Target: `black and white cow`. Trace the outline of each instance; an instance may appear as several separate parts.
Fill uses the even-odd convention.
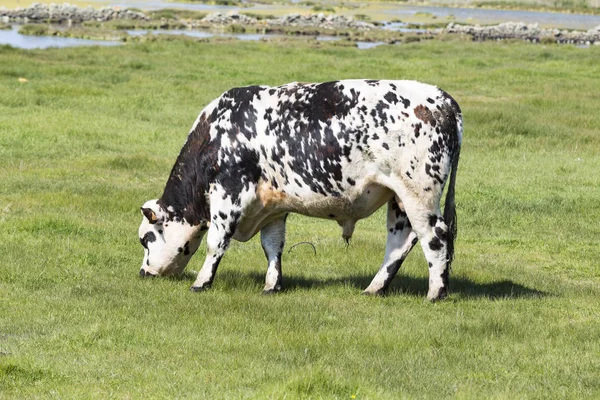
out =
[[[316,84],[292,83],[276,87],[254,86],[231,89],[210,103],[197,118],[172,170],[161,199],[146,202],[141,209],[144,217],[138,233],[145,250],[140,276],[177,274],[182,272],[207,232],[207,251],[205,261],[191,289],[201,291],[211,286],[219,263],[232,239],[247,241],[260,231],[262,246],[268,261],[265,294],[282,290],[281,257],[284,245],[286,216],[291,212],[337,221],[343,228],[343,238],[349,240],[358,220],[367,217],[387,202],[387,241],[384,259],[380,269],[364,293],[380,294],[385,291],[412,247],[420,240],[429,268],[429,300],[441,299],[447,295],[449,270],[452,259],[456,226],[454,187],[462,135],[462,118],[459,106],[447,93],[435,87],[413,81],[348,80]],[[450,176],[443,215],[440,209],[440,200],[447,178]]]

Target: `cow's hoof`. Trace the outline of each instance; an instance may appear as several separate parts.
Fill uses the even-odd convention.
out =
[[[447,298],[448,294],[446,287],[441,287],[437,292],[431,293],[431,290],[428,294],[427,298],[430,302],[434,302],[443,300]]]
[[[275,288],[263,290],[262,294],[265,295],[273,295],[282,292],[283,288],[282,286],[276,286]]]
[[[210,287],[210,285],[206,285],[204,286],[192,286],[190,289],[190,291],[195,292],[202,292],[208,290]]]
[[[361,295],[368,296],[381,297],[385,296],[386,293],[384,289],[374,291],[366,290],[365,289],[362,293],[361,291]]]

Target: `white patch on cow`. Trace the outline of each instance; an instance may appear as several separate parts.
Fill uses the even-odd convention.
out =
[[[199,226],[192,226],[183,221],[177,222],[168,220],[168,215],[159,205],[155,199],[145,203],[142,207],[151,209],[156,215],[158,219],[157,223],[152,223],[144,216],[138,231],[140,241],[145,241],[144,258],[140,269],[151,275],[175,275],[182,272],[193,255],[198,248],[202,238],[202,234]],[[150,237],[154,240],[146,241]]]

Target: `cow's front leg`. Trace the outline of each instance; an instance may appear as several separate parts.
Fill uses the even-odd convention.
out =
[[[393,197],[388,203],[387,218],[387,235],[386,250],[384,260],[378,272],[368,287],[362,294],[375,295],[379,295],[384,294],[393,278],[397,273],[402,263],[410,251],[417,242],[417,235],[413,230],[405,212],[401,208]]]
[[[261,233],[261,242],[268,264],[263,294],[270,294],[280,292],[283,288],[282,280],[281,263],[282,252],[285,244],[285,225],[287,214],[285,215],[262,228]]]
[[[239,212],[232,210],[225,212],[219,210],[211,216],[211,223],[207,235],[207,251],[204,263],[194,283],[190,289],[196,292],[206,290],[211,286],[219,264],[227,248],[239,222]]]

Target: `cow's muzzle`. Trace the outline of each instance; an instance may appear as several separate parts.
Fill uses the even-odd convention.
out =
[[[140,268],[140,272],[139,274],[141,278],[151,277],[155,277],[156,275],[149,272],[142,268],[141,270]]]

